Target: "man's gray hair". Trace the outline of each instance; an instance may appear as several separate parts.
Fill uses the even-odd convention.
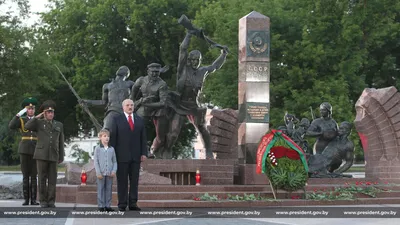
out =
[[[122,107],[123,106],[128,102],[132,102],[132,104],[134,104],[133,100],[129,99],[125,99],[122,103]]]

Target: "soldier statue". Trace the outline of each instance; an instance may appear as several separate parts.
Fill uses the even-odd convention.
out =
[[[291,125],[294,122],[290,121],[287,127],[288,136],[299,146],[306,152],[310,151],[309,150],[308,143],[304,138],[308,128],[309,128],[310,124],[309,120],[307,118],[303,118],[299,123],[297,129],[296,127]]]
[[[312,155],[308,160],[309,170],[311,177],[342,177],[345,175],[341,174],[345,172],[353,165],[354,155],[354,146],[353,142],[347,139],[351,132],[351,124],[346,121],[341,123],[338,132],[338,136],[328,144],[321,154]]]
[[[43,103],[39,110],[41,113],[27,122],[25,128],[37,132],[38,141],[37,142],[33,158],[36,160],[39,180],[39,198],[41,207],[46,208],[48,207],[55,208],[57,175],[58,164],[64,161],[64,136],[63,125],[61,122],[54,120],[55,103],[49,99]]]
[[[167,83],[159,77],[160,73],[168,71],[168,67],[161,68],[161,65],[157,63],[152,63],[147,66],[147,76],[143,76],[138,78],[133,86],[130,99],[134,100],[134,103],[136,114],[143,118],[147,123],[152,121],[155,127],[156,135],[151,148],[151,152],[155,155],[156,158],[161,158],[168,159],[172,158],[172,151],[167,151],[164,147],[169,126],[169,120],[172,119],[168,117],[170,111],[167,107],[167,102],[169,93]]]
[[[19,129],[22,135],[20,143],[19,142],[18,152],[20,156],[21,171],[23,176],[23,193],[24,201],[22,205],[29,205],[29,199],[31,205],[40,205],[36,202],[37,190],[37,173],[36,160],[33,158],[37,141],[37,136],[35,131],[30,130],[26,128],[25,124],[35,116],[35,107],[38,103],[36,98],[30,97],[23,101],[21,106],[23,109],[15,115],[9,124],[9,129]]]
[[[102,100],[82,100],[79,104],[84,104],[102,106],[106,106],[106,111],[105,115],[103,128],[110,130],[112,121],[114,120],[114,118],[123,113],[122,107],[122,103],[125,99],[129,98],[131,89],[134,83],[134,82],[130,80],[126,80],[130,74],[130,69],[126,66],[121,66],[116,73],[116,78],[112,82],[104,84],[102,90]]]
[[[284,134],[288,136],[300,147],[306,152],[308,151],[308,144],[307,140],[304,139],[305,135],[310,124],[309,120],[307,118],[303,118],[301,121],[294,116],[296,115],[289,114],[286,112],[284,116],[284,120],[285,124],[284,126],[279,126],[277,130],[281,130]]]
[[[187,117],[192,124],[196,127],[203,140],[206,151],[206,156],[208,159],[213,158],[213,152],[212,154],[210,135],[205,125],[205,120],[206,108],[202,108],[198,103],[198,97],[202,89],[204,81],[208,75],[221,68],[225,61],[228,53],[227,47],[221,47],[221,55],[209,66],[201,66],[202,55],[200,51],[195,50],[188,52],[188,48],[192,37],[194,35],[203,39],[210,43],[209,39],[205,37],[201,30],[193,27],[185,16],[182,16],[179,22],[185,26],[188,30],[184,39],[180,46],[179,57],[177,71],[177,93],[178,97],[174,104],[177,104],[176,112],[181,111],[186,111]],[[172,148],[178,137],[185,118],[181,113],[175,113],[171,124],[170,131],[167,138],[167,148]]]
[[[325,102],[320,105],[320,111],[321,117],[314,120],[312,122],[306,133],[306,136],[316,137],[317,139],[315,143],[313,148],[314,154],[321,154],[330,141],[334,140],[337,136],[338,129],[338,125],[332,117],[332,106],[327,102]]]

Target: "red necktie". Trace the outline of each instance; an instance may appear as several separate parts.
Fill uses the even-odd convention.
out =
[[[128,121],[131,129],[133,132],[134,128],[134,124],[132,118],[132,117],[130,114],[128,117]]]

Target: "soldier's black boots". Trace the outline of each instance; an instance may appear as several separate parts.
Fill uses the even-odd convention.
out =
[[[23,182],[23,193],[24,201],[22,205],[25,206],[25,205],[29,205],[29,180],[24,179]]]
[[[36,181],[32,181],[31,184],[31,189],[30,187],[31,195],[31,205],[38,205],[40,204],[36,202],[37,192],[37,185]]]

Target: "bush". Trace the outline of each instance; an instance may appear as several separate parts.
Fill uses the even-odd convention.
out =
[[[90,158],[89,153],[84,150],[80,148],[78,144],[76,144],[71,147],[72,154],[71,152],[70,156],[76,158],[76,162],[78,163],[81,162],[82,159],[83,163],[88,163],[88,162]]]

